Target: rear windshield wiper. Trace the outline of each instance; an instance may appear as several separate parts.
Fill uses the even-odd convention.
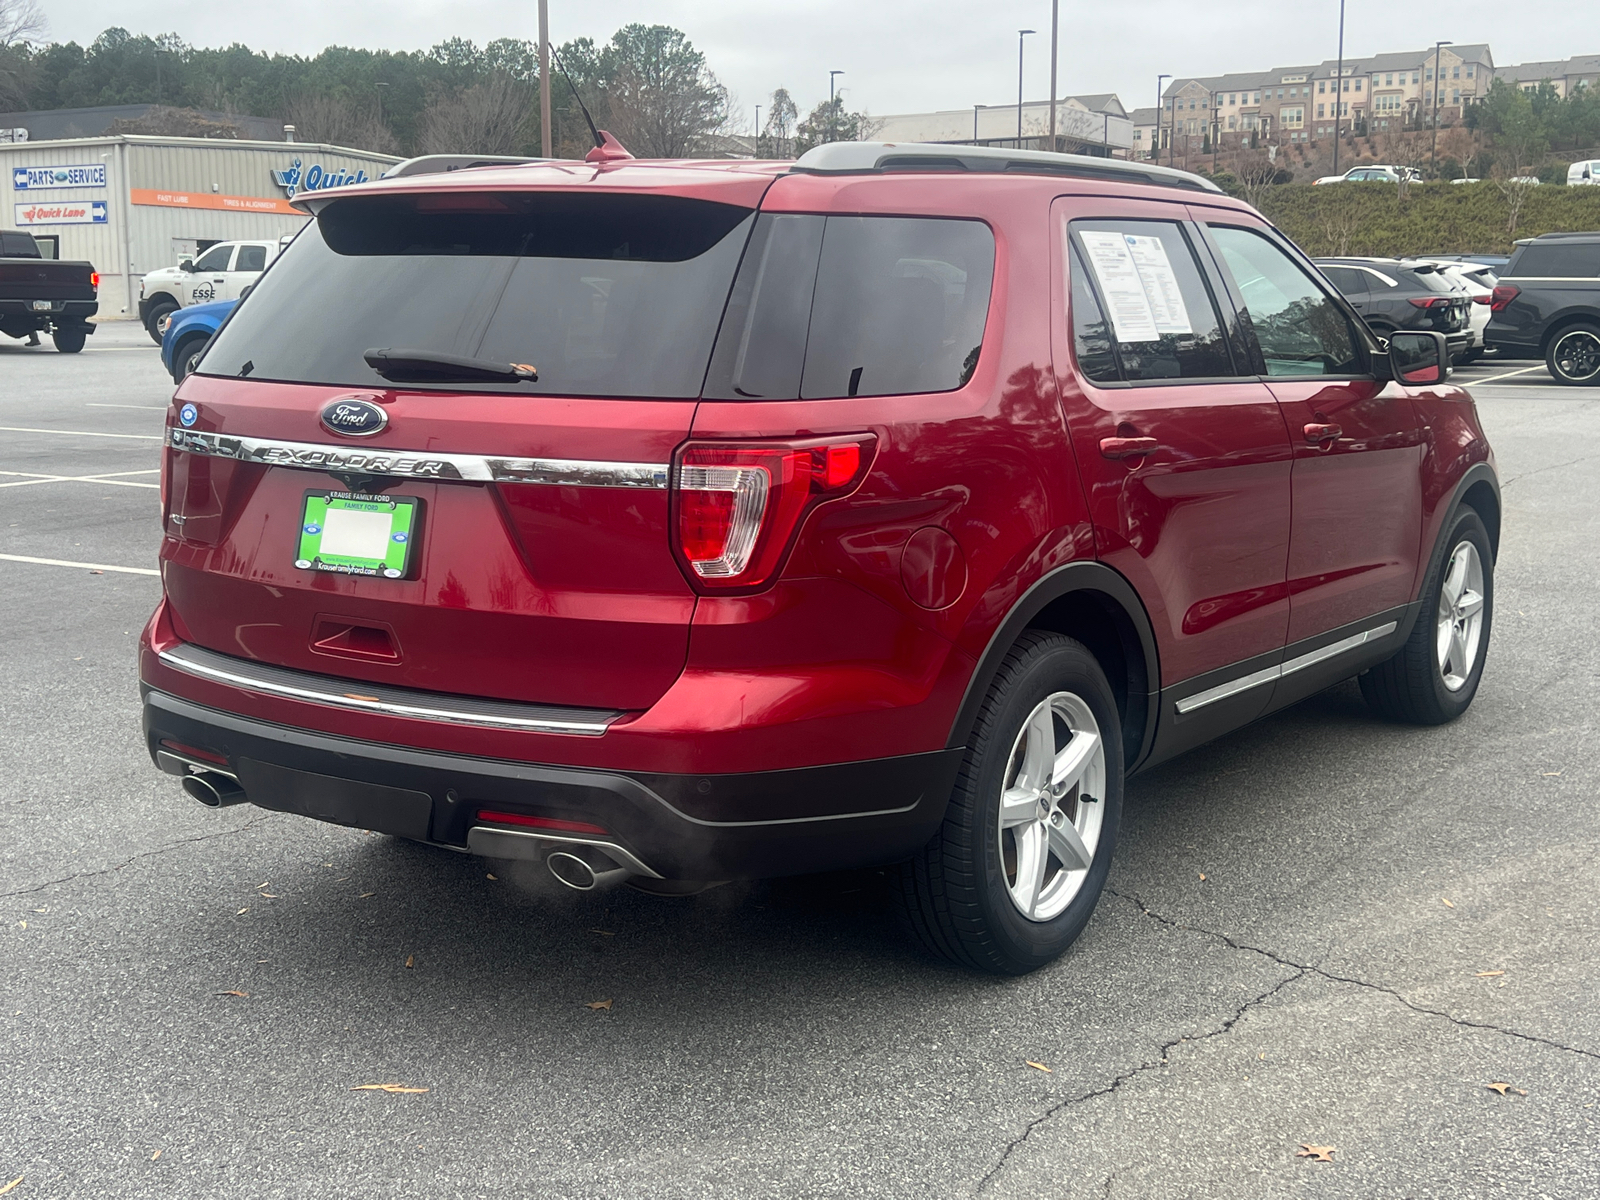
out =
[[[373,348],[365,351],[363,357],[366,363],[382,377],[393,382],[537,382],[538,374],[534,365],[505,363],[445,354],[418,348]]]

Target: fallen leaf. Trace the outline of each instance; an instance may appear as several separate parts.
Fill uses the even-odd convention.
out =
[[[1205,881],[1207,877],[1204,873],[1198,873],[1200,881]]]
[[[1266,1056],[1265,1057],[1265,1052],[1260,1052],[1258,1055],[1258,1060],[1264,1060]]]
[[[280,898],[275,894],[262,892],[258,894],[264,898]]]
[[[26,920],[19,921],[19,925],[21,929],[26,930],[27,928],[27,924]]]
[[[1494,970],[1492,971],[1483,971],[1476,973],[1475,977],[1482,978],[1488,978],[1502,976],[1506,973],[1504,970]]]
[[[45,908],[39,908],[32,910],[34,913],[43,914],[49,911],[47,907]]]
[[[1450,908],[1454,908],[1455,906],[1452,901],[1446,898],[1441,898],[1442,902],[1445,906]]]
[[[0,1197],[14,1190],[23,1180],[26,1176],[19,1176],[0,1188]]]
[[[99,570],[91,570],[87,573],[99,575],[103,574],[103,571]]]
[[[404,966],[408,969],[413,968],[414,964],[414,956],[408,955],[405,961]]]
[[[384,1083],[380,1084],[371,1084],[353,1086],[350,1091],[380,1091],[393,1094],[421,1094],[430,1091],[425,1087],[411,1087],[397,1083]]]
[[[1044,1064],[1030,1060],[1025,1060],[1027,1066],[1034,1068],[1045,1073],[1053,1073],[1051,1068]]]
[[[238,990],[232,990],[228,991],[220,991],[213,994],[220,996],[228,996],[244,998],[248,998],[249,993]]]
[[[1563,774],[1561,771],[1556,771],[1552,772],[1541,772],[1542,777],[1557,777]]]
[[[611,937],[615,936],[614,932],[592,927],[589,931],[605,937]]]
[[[1319,1162],[1333,1162],[1332,1156],[1337,1148],[1333,1146],[1321,1146],[1302,1143],[1300,1149],[1296,1151],[1296,1156],[1307,1158]]]
[[[1523,1096],[1527,1096],[1528,1092],[1524,1089],[1517,1088],[1510,1084],[1505,1082],[1493,1082],[1485,1085],[1489,1090],[1493,1090],[1504,1097],[1508,1092]]]
[[[586,1007],[592,1010],[611,1010],[613,1003],[613,999],[605,999],[599,1001],[587,1003]]]
[[[497,881],[497,876],[489,872],[486,877],[489,881]]]
[[[158,1148],[151,1156],[151,1161],[157,1160],[161,1156],[162,1150]]]
[[[241,915],[249,911],[249,907],[247,906],[242,908],[237,911],[236,915]]]
[[[369,898],[377,894],[374,892],[369,892],[363,893],[357,898]]]

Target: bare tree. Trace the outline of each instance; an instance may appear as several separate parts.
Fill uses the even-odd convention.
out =
[[[733,117],[730,94],[706,66],[704,57],[680,31],[663,26],[630,25],[617,32],[601,56],[611,129],[633,153],[642,157],[679,158],[706,152],[713,138],[726,131]]]
[[[1343,257],[1349,253],[1350,244],[1360,226],[1360,218],[1347,186],[1336,185],[1330,189],[1333,194],[1318,216],[1318,222],[1323,238],[1322,254],[1331,257]]]
[[[134,134],[231,139],[240,139],[243,135],[242,130],[236,125],[211,119],[192,109],[153,105],[138,119],[120,119],[112,122],[107,132],[112,135]]]
[[[0,0],[0,47],[10,48],[19,44],[37,41],[44,35],[48,27],[46,19],[36,0]]]
[[[1240,155],[1235,174],[1238,181],[1240,197],[1253,207],[1259,208],[1269,189],[1277,179],[1278,167],[1265,153],[1246,151]]]
[[[483,82],[464,89],[452,95],[436,98],[423,114],[419,130],[418,149],[420,153],[517,154],[525,141],[534,97],[531,89],[526,83],[504,75],[496,75]]]
[[[285,120],[295,125],[297,138],[304,141],[320,142],[383,153],[396,153],[400,147],[392,132],[378,120],[375,104],[358,103],[345,95],[319,91],[301,91],[291,96],[284,109]]]

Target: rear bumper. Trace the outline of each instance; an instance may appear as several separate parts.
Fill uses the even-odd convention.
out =
[[[651,873],[669,881],[756,878],[877,865],[906,858],[927,842],[941,824],[963,752],[960,748],[886,759],[742,774],[676,775],[608,771],[470,757],[342,738],[221,712],[145,686],[143,720],[147,746],[153,759],[162,740],[223,756],[257,806],[464,848],[483,808],[597,826]]]
[[[51,311],[34,311],[29,300],[0,300],[0,321],[8,325],[22,325],[37,329],[86,326],[98,311],[98,300],[76,301],[53,301],[61,306]]]

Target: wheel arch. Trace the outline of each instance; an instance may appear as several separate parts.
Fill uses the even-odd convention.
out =
[[[175,374],[181,365],[184,355],[196,348],[204,349],[214,335],[214,330],[209,330],[203,327],[193,327],[182,332],[172,343],[169,370]]]
[[[1123,576],[1101,562],[1083,561],[1065,564],[1039,579],[1017,600],[988,643],[972,675],[946,744],[949,749],[965,745],[976,723],[979,710],[1007,651],[1027,629],[1061,633],[1081,641],[1098,661],[1112,687],[1122,720],[1125,769],[1130,771],[1148,755],[1153,740],[1158,708],[1154,698],[1160,687],[1159,656],[1150,620],[1135,589]]]
[[[153,309],[158,303],[167,302],[180,308],[182,307],[180,300],[168,291],[162,290],[153,293],[145,298],[148,306]]]
[[[1587,325],[1594,328],[1600,328],[1600,312],[1585,308],[1570,308],[1557,313],[1548,319],[1545,330],[1539,346],[1540,357],[1547,355],[1555,339],[1575,325]]]

